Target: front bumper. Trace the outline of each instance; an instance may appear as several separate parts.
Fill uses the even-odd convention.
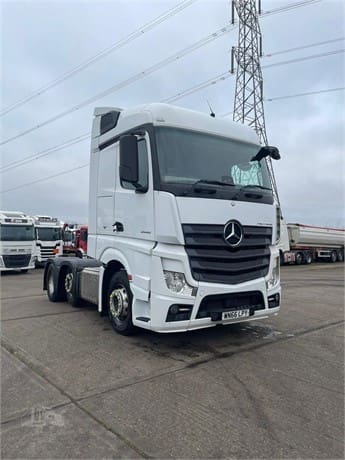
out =
[[[269,308],[267,298],[277,294],[281,295],[281,289],[279,285],[273,289],[268,291],[266,289],[265,280],[256,280],[258,281],[235,286],[213,285],[204,283],[199,287],[197,295],[195,298],[178,299],[174,296],[169,296],[152,293],[151,298],[151,320],[149,325],[151,330],[158,332],[180,332],[209,327],[213,327],[219,324],[229,324],[267,318],[268,316],[277,314],[280,309],[280,305],[273,308]],[[251,291],[256,292],[261,291],[264,302],[264,308],[251,312],[250,316],[238,319],[226,320],[213,319],[211,315],[203,318],[197,318],[200,306],[203,299],[208,296],[223,294],[238,294]],[[190,306],[192,307],[190,319],[185,321],[167,321],[167,317],[170,306],[174,304]],[[230,311],[231,307],[227,310],[223,311]]]
[[[279,254],[275,247],[271,247],[270,267],[266,276],[237,284],[225,284],[196,281],[192,276],[189,265],[188,257],[183,247],[179,246],[158,245],[155,249],[155,254],[152,260],[150,291],[146,302],[139,302],[136,289],[134,294],[133,323],[138,326],[160,332],[179,332],[216,326],[218,324],[229,324],[266,318],[271,315],[277,314],[280,308],[280,297],[281,291],[279,279],[275,285],[271,287],[268,281],[272,275],[274,265]],[[174,293],[168,289],[164,277],[163,270],[170,270],[183,273],[189,286],[193,288],[195,296]],[[250,309],[250,316],[233,319],[222,320],[222,311],[233,311],[233,309],[239,310],[244,309]],[[182,314],[176,322],[170,312],[169,308],[174,305],[189,313]],[[268,299],[279,294],[279,304],[269,303]],[[205,301],[208,297],[209,308],[204,308]],[[256,294],[261,299],[258,306]],[[226,299],[225,302],[218,302],[219,298]],[[207,314],[215,311],[219,314]],[[145,321],[140,320],[140,318],[145,317]],[[202,304],[204,309],[199,309]],[[135,278],[132,283],[136,284]]]
[[[7,266],[4,261],[2,256],[0,256],[0,270],[1,272],[8,271],[14,271],[23,270],[34,269],[35,267],[35,263],[36,257],[31,256],[29,263],[25,264],[13,263],[9,263]]]

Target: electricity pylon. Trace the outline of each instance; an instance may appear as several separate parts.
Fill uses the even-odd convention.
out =
[[[234,73],[235,60],[237,64],[236,84],[233,115],[233,120],[245,123],[254,128],[258,135],[262,144],[268,145],[265,123],[263,99],[263,80],[260,62],[260,58],[262,55],[262,37],[258,18],[261,11],[261,1],[259,0],[258,11],[256,7],[256,0],[232,0],[232,23],[235,23],[235,9],[239,19],[239,33],[238,46],[232,48],[231,61],[231,72]],[[277,189],[271,158],[267,157],[266,160],[269,171],[272,188],[275,198],[279,204],[279,199]]]

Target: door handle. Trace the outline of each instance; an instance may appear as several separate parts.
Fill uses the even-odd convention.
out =
[[[112,224],[113,230],[113,232],[122,232],[124,231],[124,227],[122,223],[120,222],[114,222],[116,223]]]

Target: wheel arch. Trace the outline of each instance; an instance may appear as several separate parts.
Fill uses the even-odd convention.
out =
[[[130,267],[128,261],[120,251],[114,250],[108,250],[102,254],[101,259],[103,266],[103,273],[101,283],[101,291],[99,294],[99,307],[98,309],[102,316],[106,314],[106,297],[107,287],[110,280],[114,273],[122,270],[126,272],[127,274],[131,274]]]

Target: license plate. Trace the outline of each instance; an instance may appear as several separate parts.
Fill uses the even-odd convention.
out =
[[[248,309],[243,309],[245,310],[240,310],[224,312],[222,314],[222,320],[237,319],[248,317],[250,314],[250,310]]]

